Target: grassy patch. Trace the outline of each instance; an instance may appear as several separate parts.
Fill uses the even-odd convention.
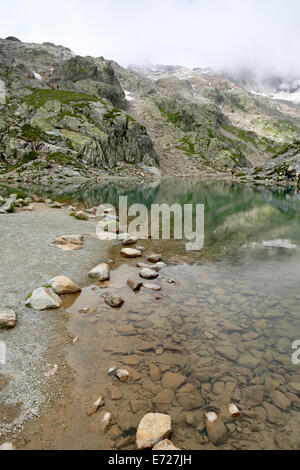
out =
[[[48,162],[63,163],[72,163],[73,161],[74,160],[70,157],[60,152],[57,152],[47,155],[46,159]]]
[[[57,100],[63,104],[69,104],[73,102],[95,102],[100,100],[94,95],[93,95],[71,91],[42,89],[44,90],[36,90],[31,94],[23,98],[23,102],[30,106],[34,106],[36,108],[42,107],[47,101]]]
[[[46,139],[46,135],[40,129],[32,127],[32,126],[28,124],[24,124],[21,129],[22,133],[22,137],[24,140],[35,141],[40,140],[44,140]]]
[[[107,120],[114,120],[117,116],[121,114],[121,111],[117,108],[116,107],[109,111],[107,113],[103,114],[103,118]]]

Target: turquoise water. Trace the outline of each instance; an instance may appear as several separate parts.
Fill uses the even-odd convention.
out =
[[[117,243],[108,244],[106,255],[114,261],[109,289],[123,298],[126,302],[112,323],[111,308],[101,301],[102,286],[87,286],[68,308],[73,317],[70,323],[70,330],[81,338],[77,348],[69,351],[69,360],[77,372],[82,389],[87,385],[92,389],[110,383],[105,371],[115,363],[131,366],[140,376],[136,381],[120,385],[124,398],[118,402],[107,400],[116,415],[118,423],[102,448],[117,448],[119,440],[129,435],[147,411],[169,412],[174,421],[173,441],[180,447],[186,449],[201,449],[212,448],[202,427],[203,412],[214,410],[219,413],[223,406],[233,401],[239,408],[243,417],[228,425],[228,437],[222,449],[255,449],[298,448],[300,424],[300,366],[292,362],[292,343],[300,338],[300,196],[298,189],[243,185],[224,181],[167,180],[149,183],[125,182],[107,182],[94,186],[87,184],[63,188],[35,189],[36,193],[61,201],[75,202],[87,208],[103,203],[118,204],[119,195],[128,195],[128,204],[142,203],[149,207],[154,203],[205,204],[205,240],[203,250],[186,252],[184,240],[141,240],[147,253],[160,251],[167,266],[161,270],[159,279],[155,282],[161,286],[161,296],[144,288],[138,295],[128,290],[126,283],[128,277],[137,278],[139,271],[136,266],[136,260],[126,260],[120,256],[120,247]],[[196,390],[185,397],[180,389],[173,389],[169,401],[163,403],[160,394],[166,387],[162,378],[155,380],[149,376],[149,367],[154,364],[160,368],[161,377],[168,371],[182,375]],[[92,327],[79,312],[84,306],[97,309]],[[147,351],[140,350],[141,341],[146,341],[154,347]],[[177,284],[169,284],[167,279],[174,279]],[[131,404],[136,400],[140,407]],[[87,369],[86,362],[93,365]]]

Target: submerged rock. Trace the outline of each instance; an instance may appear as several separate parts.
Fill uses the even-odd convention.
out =
[[[151,448],[172,434],[172,418],[168,415],[163,414],[159,413],[149,413],[143,417],[138,427],[136,438],[137,449],[140,450]]]
[[[212,412],[210,412],[205,414],[204,418],[207,434],[210,442],[216,446],[220,445],[226,441],[227,437],[227,430],[222,420],[218,417],[216,413]]]
[[[63,276],[57,276],[49,281],[49,283],[55,292],[55,293],[59,295],[68,294],[73,294],[81,291],[81,288],[77,285],[70,279],[68,277],[61,275]]]
[[[56,294],[52,288],[41,287],[41,288],[36,289],[26,301],[25,305],[30,307],[36,310],[40,310],[55,309],[61,307],[62,303],[60,297]]]
[[[281,424],[283,423],[283,419],[281,411],[278,408],[271,404],[267,402],[265,402],[264,401],[263,406],[266,412],[268,421],[273,424]]]
[[[3,328],[14,328],[17,324],[17,319],[16,314],[12,309],[4,308],[0,308],[0,329]]]
[[[110,268],[108,264],[104,263],[102,263],[91,270],[88,275],[90,277],[102,282],[110,279]]]
[[[165,373],[162,379],[162,383],[163,387],[168,389],[177,390],[186,380],[186,378],[182,375],[178,373],[166,372],[168,373]]]
[[[282,409],[283,410],[287,411],[288,409],[291,405],[291,400],[284,395],[284,394],[279,391],[274,391],[270,393],[270,397],[274,405]]]
[[[118,308],[122,306],[124,304],[124,300],[122,298],[112,294],[108,293],[104,294],[103,293],[102,297],[108,305],[114,308]]]
[[[164,389],[156,395],[153,399],[153,403],[158,404],[170,404],[174,402],[175,398],[174,392],[172,390],[168,389]]]
[[[150,371],[149,369],[150,376],[153,381],[157,381],[160,380],[161,376],[161,371],[159,367],[160,366],[154,365],[156,364],[151,364],[150,367]]]

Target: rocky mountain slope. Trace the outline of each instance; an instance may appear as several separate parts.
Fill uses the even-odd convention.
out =
[[[234,168],[238,174],[253,174],[257,178],[268,161],[267,172],[273,174],[274,165],[281,169],[285,163],[288,167],[291,156],[298,163],[300,135],[300,107],[291,102],[274,100],[243,88],[238,79],[200,69],[193,70],[174,66],[136,67],[122,68],[117,63],[100,58],[76,56],[70,49],[49,43],[37,44],[25,44],[14,38],[0,39],[0,79],[5,85],[6,98],[0,106],[0,173],[6,177],[35,181],[41,181],[78,176],[97,177],[108,174],[115,175],[185,175],[225,173]]]
[[[223,75],[200,69],[189,70],[183,67],[157,66],[153,69],[148,67],[130,67],[126,70],[112,64],[123,88],[130,92],[130,113],[145,124],[161,158],[161,164],[166,170],[171,168],[176,174],[182,174],[189,169],[189,173],[200,172],[224,172],[233,167],[241,174],[251,174],[255,167],[275,158],[277,154],[283,155],[291,149],[299,149],[300,135],[300,108],[290,102],[280,101],[254,94]]]
[[[90,176],[100,170],[109,170],[117,166],[143,163],[151,167],[158,163],[158,158],[145,128],[126,112],[125,95],[109,62],[101,58],[82,57],[76,56],[68,49],[48,43],[42,45],[25,44],[12,40],[0,40],[0,78],[5,83],[6,101],[1,107],[0,122],[0,169],[5,172],[17,171],[20,176],[24,173],[35,179],[48,172],[56,165],[75,168],[77,172]]]

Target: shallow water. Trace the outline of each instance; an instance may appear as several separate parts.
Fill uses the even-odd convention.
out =
[[[58,200],[75,201],[86,208],[102,203],[117,204],[119,195],[128,195],[129,203],[145,203],[149,208],[152,203],[205,203],[205,243],[202,252],[186,252],[184,241],[143,240],[138,243],[147,248],[140,260],[126,260],[120,256],[119,242],[106,243],[105,255],[113,261],[110,282],[102,284],[90,281],[80,295],[68,298],[64,306],[70,315],[68,326],[71,334],[81,339],[75,346],[68,346],[66,350],[67,361],[77,375],[73,396],[74,418],[66,436],[61,436],[60,447],[70,446],[71,436],[84,431],[86,448],[135,448],[129,438],[134,435],[140,419],[149,411],[169,412],[174,422],[173,442],[182,449],[212,449],[203,430],[203,413],[212,410],[219,412],[223,405],[234,402],[241,411],[241,418],[228,425],[228,440],[220,447],[226,449],[253,449],[300,448],[300,366],[292,363],[292,343],[300,338],[299,280],[300,276],[300,197],[296,190],[258,187],[220,181],[170,180],[155,183],[112,182],[93,187],[86,185],[68,188],[67,192],[53,187],[46,194]],[[126,284],[127,279],[140,277],[136,261],[144,262],[151,252],[160,252],[167,266],[160,271],[160,277],[153,282],[161,286],[161,293],[143,288],[139,293],[132,292]],[[84,417],[85,403],[103,393],[105,398],[105,409],[114,414],[113,425],[100,443],[94,441],[98,417]],[[130,366],[132,376],[125,384],[107,375],[107,370],[114,366]],[[126,301],[120,309],[111,309],[102,298],[104,292],[116,293]],[[180,374],[178,386],[167,382],[166,372]],[[108,390],[115,384],[123,398],[113,400]],[[184,393],[183,383],[194,384],[194,389]],[[82,313],[83,308],[90,308],[91,314]],[[170,278],[176,280],[176,284],[167,283]],[[172,391],[161,394],[165,388]]]

